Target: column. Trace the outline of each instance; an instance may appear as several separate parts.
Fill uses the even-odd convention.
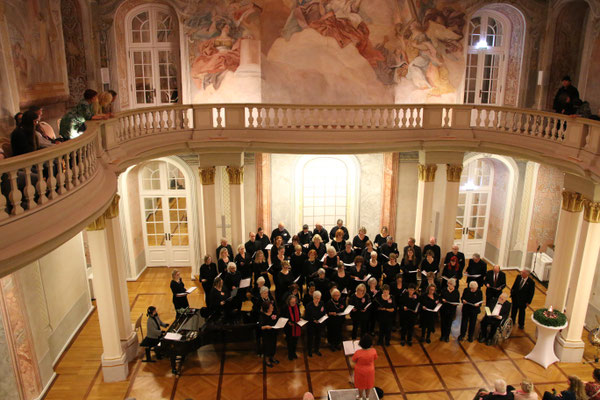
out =
[[[545,305],[547,308],[551,306],[557,310],[564,311],[566,306],[567,296],[575,253],[576,245],[578,241],[580,228],[582,222],[583,198],[582,194],[576,192],[564,190],[562,193],[562,207],[560,211],[558,225],[555,239],[556,247],[549,279],[549,283]]]
[[[428,242],[430,237],[433,232],[432,219],[434,186],[435,176],[437,169],[437,164],[418,164],[418,182],[417,203],[415,229],[415,238],[418,245],[422,246]]]
[[[396,237],[396,219],[398,199],[397,192],[399,168],[399,153],[396,152],[392,153],[384,153],[384,160],[383,183],[382,194],[383,192],[381,222],[380,226],[387,226],[389,235]]]
[[[202,188],[203,213],[204,217],[204,233],[206,250],[205,254],[212,254],[218,246],[217,228],[216,219],[216,207],[215,200],[216,196],[215,181],[216,167],[211,167],[199,168],[199,172],[201,180]]]
[[[113,270],[111,266],[111,257],[115,257],[110,251],[110,242],[105,227],[106,221],[104,213],[88,226],[88,241],[93,274],[93,283],[100,328],[103,351],[101,358],[102,369],[105,382],[123,381],[128,377],[128,367],[127,356],[121,346],[121,342],[118,318],[117,289],[113,283]]]
[[[119,218],[119,205],[120,195],[115,195],[111,204],[105,212],[105,226],[108,243],[108,254],[110,263],[112,284],[115,289],[115,300],[117,308],[117,313],[116,317],[118,325],[120,338],[121,346],[127,357],[127,361],[130,362],[136,359],[139,347],[138,344],[138,337],[133,328],[131,320],[127,283],[127,278],[123,244],[121,240],[121,226]]]
[[[235,254],[237,246],[244,243],[245,237],[244,199],[243,186],[243,177],[244,171],[243,166],[239,167],[233,166],[228,166],[226,169],[229,179],[230,197],[231,222],[232,242],[232,246]]]
[[[443,249],[449,250],[454,242],[454,238],[459,194],[459,190],[463,164],[446,164],[446,182],[444,200],[443,219],[441,233],[441,239],[438,244]]]
[[[255,153],[255,159],[256,177],[257,227],[252,227],[251,231],[261,226],[265,232],[271,232],[271,186],[270,163],[270,154],[264,153]]]
[[[583,356],[585,343],[581,340],[595,273],[600,251],[600,202],[595,202],[585,199],[584,206],[583,221],[579,238],[577,251],[581,255],[577,255],[576,264],[580,261],[579,271],[574,271],[571,277],[571,289],[567,303],[568,327],[563,330],[555,343],[556,354],[562,362],[580,362]]]

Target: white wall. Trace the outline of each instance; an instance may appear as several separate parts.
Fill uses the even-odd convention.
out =
[[[406,153],[401,153],[400,158],[398,178],[396,221],[396,229],[395,240],[402,245],[406,242],[408,237],[414,236],[415,231],[416,209],[418,177],[418,158],[414,157],[412,159],[405,156]]]

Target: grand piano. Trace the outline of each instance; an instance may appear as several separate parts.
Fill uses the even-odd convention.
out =
[[[232,318],[206,319],[203,316],[207,309],[198,309],[188,308],[176,318],[160,341],[158,348],[163,357],[170,357],[172,372],[180,375],[182,365],[187,355],[206,345],[224,343],[254,341],[257,323],[248,321],[242,313]]]

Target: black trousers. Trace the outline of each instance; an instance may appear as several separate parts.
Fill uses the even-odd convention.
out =
[[[428,338],[434,331],[435,317],[436,313],[430,312],[422,309],[420,318],[421,326],[420,324],[421,330],[421,335],[423,338],[426,334]]]
[[[319,351],[320,347],[321,335],[321,325],[313,323],[314,322],[309,322],[307,332],[307,349],[309,354],[312,354],[313,351]]]
[[[391,339],[391,334],[392,328],[394,321],[394,317],[395,313],[391,313],[386,311],[385,311],[379,313],[385,313],[389,315],[380,315],[378,320],[379,322],[379,343],[389,343]]]
[[[513,323],[517,321],[516,317],[518,312],[518,326],[520,327],[524,327],[525,321],[526,305],[524,304],[518,304],[515,302],[512,307],[511,312],[511,318],[513,319]]]
[[[352,332],[352,339],[355,340],[358,336],[358,332],[360,328],[360,336],[364,335],[364,334],[368,333],[368,316],[367,312],[355,311],[357,312],[351,313],[353,325]]]
[[[327,321],[327,340],[330,346],[336,346],[341,345],[343,340],[342,331],[343,327],[344,317],[336,316],[330,316]]]
[[[257,326],[255,334],[256,338],[257,352],[257,354],[261,354],[263,353],[262,342],[262,329],[259,327],[261,326]]]
[[[287,335],[286,337],[288,353],[288,358],[293,358],[296,354],[298,339],[300,337],[295,337],[291,335]]]
[[[451,332],[451,327],[455,317],[455,307],[451,310],[445,307],[448,306],[443,306],[440,311],[441,329],[441,337],[445,338],[450,336]]]
[[[478,313],[472,312],[465,313],[463,309],[461,324],[460,337],[464,337],[468,329],[468,338],[473,339],[474,332],[477,319]]]
[[[488,340],[492,340],[497,329],[500,325],[503,320],[496,318],[487,316],[481,321],[480,330],[480,337],[484,338]]]
[[[415,322],[416,322],[416,314],[411,311],[404,311],[402,315],[401,326],[401,340],[411,342],[412,340]]]

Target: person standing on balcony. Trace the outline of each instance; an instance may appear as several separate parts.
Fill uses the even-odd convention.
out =
[[[566,75],[561,79],[561,86],[556,93],[553,104],[553,110],[558,113],[569,115],[576,114],[577,108],[581,103],[578,90],[572,84],[570,76]]]
[[[84,93],[84,99],[80,101],[77,105],[66,113],[61,120],[59,133],[61,137],[67,140],[75,138],[81,135],[87,129],[85,122],[89,120],[94,120],[109,119],[109,114],[95,114],[93,108],[93,103],[96,101],[98,94],[95,90],[87,89]]]

